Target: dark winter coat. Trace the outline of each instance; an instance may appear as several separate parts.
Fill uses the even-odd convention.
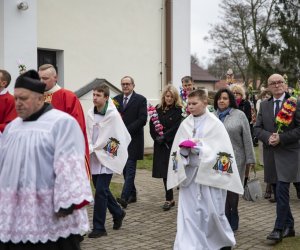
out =
[[[248,100],[242,99],[239,105],[238,104],[238,109],[244,112],[249,122],[249,125],[252,120],[251,107],[251,106],[250,102]]]
[[[143,159],[144,151],[144,127],[147,122],[147,102],[145,97],[134,92],[133,93],[126,106],[124,110],[123,105],[123,94],[117,95],[114,99],[118,102],[117,108],[122,117],[123,121],[131,136],[131,141],[128,147],[128,158],[134,160],[139,160]]]
[[[160,122],[164,127],[164,138],[162,142],[159,142],[155,139],[158,137],[158,133],[155,130],[155,128],[151,120],[149,123],[151,136],[154,141],[154,146],[153,165],[152,176],[156,178],[167,178],[168,165],[170,153],[173,141],[182,119],[182,113],[181,108],[177,107],[173,107],[168,110],[164,111],[160,108],[157,108],[157,111]]]
[[[265,182],[270,183],[276,183],[277,181],[288,182],[300,182],[300,168],[299,159],[300,146],[299,142],[300,138],[300,101],[297,102],[297,108],[292,121],[287,127],[283,127],[283,132],[279,133],[280,139],[280,143],[274,147],[269,145],[268,141],[270,136],[278,130],[275,122],[274,109],[274,102],[272,97],[269,99],[261,102],[261,103],[256,123],[254,127],[254,133],[257,138],[263,142],[264,175]],[[286,94],[284,101],[289,97]]]

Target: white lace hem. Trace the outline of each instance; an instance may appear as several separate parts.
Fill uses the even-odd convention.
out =
[[[72,234],[80,234],[89,230],[89,225],[87,213],[86,208],[81,208],[83,209],[76,210],[70,215],[63,218],[59,218],[54,214],[52,212],[52,216],[46,216],[46,212],[40,210],[37,214],[34,209],[26,212],[23,210],[16,209],[14,213],[9,215],[3,211],[0,211],[0,219],[1,223],[0,234],[0,242],[6,242],[11,241],[14,243],[24,242],[24,243],[28,241],[34,243],[40,242],[44,243],[50,240],[53,241],[57,241],[61,237],[65,238]]]

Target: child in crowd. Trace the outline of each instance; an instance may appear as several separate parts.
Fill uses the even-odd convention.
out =
[[[107,235],[105,227],[106,213],[107,207],[113,218],[113,229],[118,230],[122,225],[123,220],[126,214],[118,204],[112,194],[109,188],[113,173],[121,174],[127,160],[128,156],[127,148],[131,140],[131,138],[123,122],[121,117],[112,101],[109,97],[109,88],[105,85],[98,85],[93,91],[93,97],[94,107],[88,111],[87,120],[87,132],[89,144],[90,158],[92,179],[95,189],[95,199],[93,221],[93,231],[87,236],[90,238],[96,238]]]
[[[230,249],[236,242],[231,228],[225,215],[226,189],[243,195],[243,187],[238,172],[230,139],[226,130],[222,123],[211,113],[207,109],[207,95],[205,90],[199,89],[191,92],[188,96],[188,107],[191,114],[182,122],[175,137],[171,152],[171,158],[169,162],[168,177],[168,190],[180,184],[178,205],[177,232],[174,247],[175,250],[192,249]]]

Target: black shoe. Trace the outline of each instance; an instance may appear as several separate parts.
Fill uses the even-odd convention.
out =
[[[126,214],[126,213],[123,209],[121,217],[117,219],[113,219],[114,224],[113,225],[113,229],[116,230],[120,229],[122,225],[123,220]]]
[[[264,199],[270,199],[271,197],[271,192],[267,192],[267,190],[264,195]]]
[[[130,196],[128,199],[127,204],[128,202],[128,204],[137,202],[137,197],[135,196]]]
[[[121,198],[117,198],[116,200],[125,210],[127,208],[128,204],[129,203],[125,200]]]
[[[167,211],[171,209],[171,207],[175,206],[175,201],[166,201],[162,207],[164,211]]]
[[[103,236],[107,236],[107,232],[105,231],[92,231],[92,232],[88,234],[88,238],[98,238]]]
[[[219,250],[231,250],[233,248],[230,246],[226,247],[223,247]]]
[[[83,235],[79,235],[79,236],[78,239],[79,237],[79,242],[82,242],[84,239],[85,234]]]
[[[290,237],[295,237],[295,232],[294,228],[286,228],[283,232],[282,236],[283,238]]]
[[[277,202],[275,198],[271,198],[270,197],[269,202],[274,203],[276,203]]]
[[[272,240],[278,242],[282,241],[283,236],[282,231],[283,230],[274,229],[267,237],[268,240]]]

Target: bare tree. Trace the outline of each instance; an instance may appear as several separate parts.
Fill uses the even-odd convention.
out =
[[[191,63],[194,64],[198,65],[199,67],[199,61],[198,57],[196,53],[195,53],[191,55]]]
[[[272,66],[276,64],[278,60],[273,54],[272,58],[268,53],[268,49],[274,38],[275,40],[275,24],[273,21],[273,10],[276,0],[224,0],[221,5],[222,13],[222,23],[213,26],[209,33],[210,33],[210,39],[214,42],[216,47],[215,54],[218,58],[222,53],[228,54],[229,58],[239,71],[247,86],[250,79],[256,82],[257,79],[265,80],[273,69]]]

